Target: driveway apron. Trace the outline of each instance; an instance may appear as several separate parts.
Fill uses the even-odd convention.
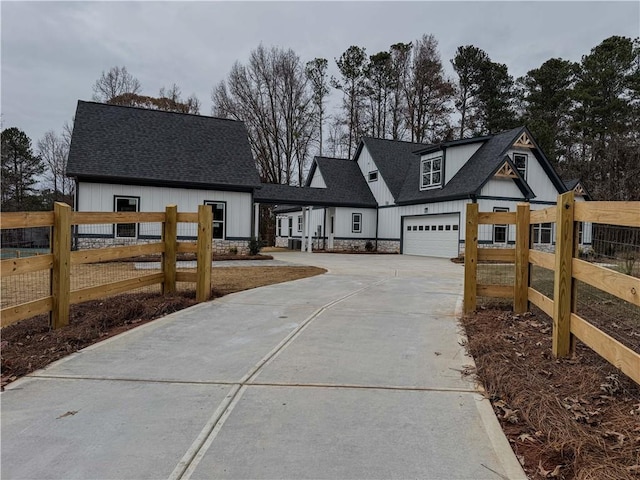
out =
[[[473,362],[464,352],[455,311],[461,300],[463,268],[442,259],[393,255],[308,254],[289,252],[274,254],[278,262],[315,265],[329,269],[323,275],[234,294],[178,312],[85,349],[10,385],[1,395],[1,475],[3,479],[201,479],[222,478],[245,479],[362,478],[489,479],[525,478],[487,402],[472,382],[460,373]]]

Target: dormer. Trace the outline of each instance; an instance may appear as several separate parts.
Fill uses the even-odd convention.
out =
[[[439,150],[422,156],[420,160],[420,190],[428,190],[442,187],[444,175],[444,150]]]

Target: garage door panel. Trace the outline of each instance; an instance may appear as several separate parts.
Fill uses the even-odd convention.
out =
[[[444,214],[442,215],[431,215],[408,217],[404,217],[403,226],[403,253],[406,254],[450,258],[458,256],[459,228],[459,214]]]

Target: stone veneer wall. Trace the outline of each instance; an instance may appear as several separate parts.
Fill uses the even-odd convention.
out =
[[[120,246],[129,246],[153,243],[159,242],[159,239],[142,239],[110,238],[77,238],[77,248],[80,250]],[[227,240],[213,239],[213,254],[229,254],[232,247],[237,248],[237,254],[249,254],[248,240]],[[195,243],[195,239],[189,241]]]

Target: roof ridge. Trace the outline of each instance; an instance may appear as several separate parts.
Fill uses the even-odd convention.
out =
[[[381,141],[398,143],[402,143],[416,145],[430,146],[434,144],[417,142],[412,142],[404,140],[391,139],[381,138],[369,136],[363,136],[362,139],[363,141],[367,139]]]
[[[316,156],[315,159],[325,159],[330,160],[349,161],[353,161],[352,159],[346,158],[332,157],[320,156]]]
[[[78,100],[78,103],[90,104],[107,107],[114,107],[126,109],[140,110],[150,112],[156,112],[164,114],[174,114],[184,116],[190,116],[216,120],[227,121],[244,124],[244,122],[240,120],[236,120],[227,118],[191,113],[168,111],[169,110],[154,109],[136,106],[128,105],[124,105],[112,104],[101,102],[81,100]]]

